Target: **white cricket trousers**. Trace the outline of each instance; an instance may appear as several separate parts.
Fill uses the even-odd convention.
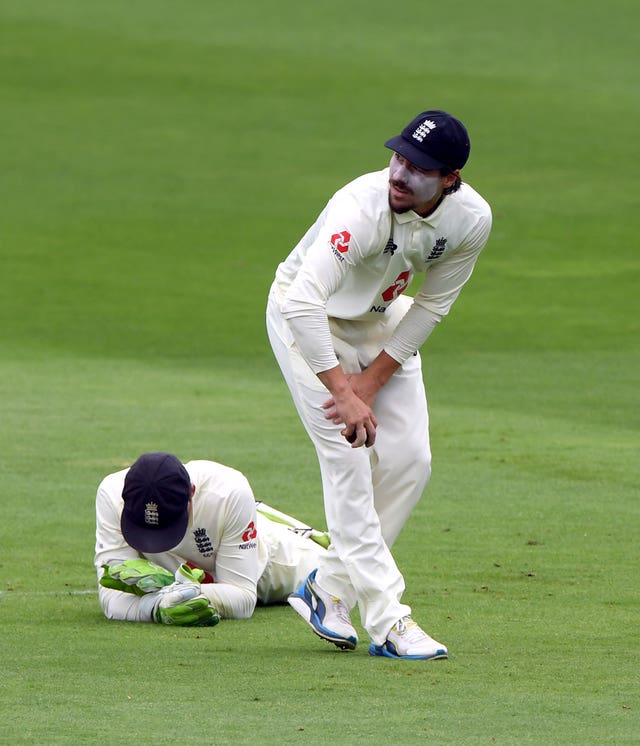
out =
[[[429,440],[427,403],[418,353],[406,361],[377,395],[373,409],[379,424],[373,448],[352,448],[340,433],[342,427],[326,419],[322,405],[331,395],[302,357],[293,339],[286,320],[280,312],[272,290],[267,309],[267,329],[271,345],[302,421],[316,449],[322,478],[326,521],[332,543],[328,551],[321,556],[316,579],[321,588],[340,599],[350,608],[358,603],[363,627],[375,645],[382,644],[391,628],[399,618],[411,613],[410,607],[400,601],[405,588],[404,580],[389,550],[429,481],[431,456]],[[337,353],[359,352],[358,338],[351,328],[367,330],[363,344],[370,352],[373,326],[365,322],[349,325],[350,343],[334,338]],[[385,339],[378,339],[378,349],[382,348]],[[388,336],[391,330],[381,325]]]
[[[257,516],[259,561],[261,567],[257,587],[258,602],[262,605],[285,603],[289,595],[294,592],[312,571],[318,566],[321,556],[327,553],[325,549],[306,536],[299,535],[286,526],[268,519],[259,512]]]

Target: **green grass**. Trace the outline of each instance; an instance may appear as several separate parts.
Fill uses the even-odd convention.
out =
[[[461,2],[438,6],[410,1],[394,13],[382,2],[261,4],[176,3],[0,0],[0,134],[0,472],[4,511],[0,531],[0,698],[4,718],[0,743],[83,743],[360,744],[621,744],[638,742],[637,627],[639,303],[637,134],[640,118],[635,32],[640,12],[631,1],[518,4]],[[394,549],[416,618],[452,651],[449,661],[424,665],[369,658],[364,642],[354,654],[342,654],[313,637],[287,607],[259,609],[251,620],[198,631],[106,622],[93,592],[94,494],[100,479],[148,450],[167,449],[184,458],[213,458],[245,471],[257,496],[318,525],[323,524],[318,467],[268,348],[262,315],[273,272],[334,190],[355,175],[385,166],[389,155],[381,144],[424,107],[449,108],[468,124],[474,149],[465,175],[493,204],[495,231],[469,285],[423,352],[434,453],[433,481]]]

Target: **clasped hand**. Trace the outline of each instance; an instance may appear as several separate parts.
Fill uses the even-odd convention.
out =
[[[377,420],[371,408],[378,390],[365,372],[357,374],[351,374],[346,376],[350,386],[342,396],[333,396],[322,405],[325,410],[325,418],[331,420],[336,424],[345,424],[340,434],[355,448],[363,446],[370,447],[375,443]]]

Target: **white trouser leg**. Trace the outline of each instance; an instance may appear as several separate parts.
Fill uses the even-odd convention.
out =
[[[420,359],[418,354],[408,360],[392,377],[379,393],[373,408],[379,424],[373,449],[372,465],[375,507],[381,523],[383,536],[388,546],[392,546],[414,507],[419,500],[429,480],[431,459],[427,403],[422,375]]]
[[[258,600],[260,604],[273,604],[284,603],[289,595],[295,591],[306,578],[318,565],[319,559],[327,551],[307,537],[301,536],[283,524],[273,522],[258,512],[257,522],[259,541],[265,557],[265,564],[258,581]]]
[[[352,449],[340,434],[340,427],[325,418],[322,405],[330,395],[299,354],[295,345],[284,341],[287,337],[284,323],[274,302],[270,302],[267,318],[267,325],[270,341],[301,418],[316,449],[323,481],[325,512],[332,545],[320,562],[317,577],[318,584],[326,591],[340,598],[351,608],[357,599],[360,608],[362,624],[375,644],[381,644],[397,619],[410,613],[410,608],[400,601],[404,588],[404,581],[382,536],[380,521],[375,510],[370,455],[366,448]]]

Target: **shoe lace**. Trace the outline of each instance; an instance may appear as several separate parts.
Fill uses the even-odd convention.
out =
[[[398,620],[398,621],[394,626],[396,633],[409,643],[411,644],[420,642],[428,637],[426,634],[412,618],[412,617],[408,615]]]
[[[338,597],[332,596],[331,598],[333,611],[340,620],[346,624],[350,625],[351,623],[349,613],[345,605]]]

